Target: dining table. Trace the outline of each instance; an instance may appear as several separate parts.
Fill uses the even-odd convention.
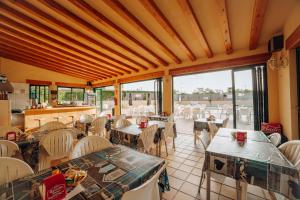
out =
[[[294,166],[280,151],[276,146],[274,146],[264,133],[260,131],[241,130],[224,128],[221,127],[210,143],[205,152],[205,169],[207,176],[207,199],[210,200],[210,174],[215,173],[236,179],[237,183],[237,199],[247,199],[247,184],[251,184],[262,188],[271,192],[279,193],[289,199],[300,199],[300,188],[299,171]],[[236,136],[235,138],[237,132],[247,132],[247,137],[244,142],[237,141]]]
[[[136,124],[132,124],[130,125],[125,127],[119,128],[112,128],[111,130],[110,137],[110,141],[115,144],[122,144],[130,147],[135,149],[137,148],[139,135],[143,132],[143,128],[138,127],[140,126]],[[156,125],[154,124],[158,125],[158,128],[154,138],[154,144],[156,144],[156,153],[159,157],[161,154],[161,141],[162,133],[165,128],[165,123],[167,122],[161,121],[148,121],[148,125],[146,126]],[[176,127],[175,122],[173,128],[175,136],[174,136],[176,139]]]
[[[161,121],[168,122],[169,116],[159,115],[152,115],[147,117],[149,118],[147,119],[154,121]]]
[[[157,157],[141,153],[130,148],[120,145],[116,145],[105,149],[62,163],[54,168],[62,173],[63,173],[70,169],[79,169],[87,172],[87,175],[81,183],[75,187],[66,187],[67,195],[65,199],[79,200],[96,199],[102,200],[106,199],[117,200],[121,199],[124,193],[141,185],[151,178],[159,169],[165,165],[165,160]],[[47,169],[37,174],[25,177],[4,185],[0,185],[0,198],[4,200],[41,199],[41,195],[40,188],[43,183],[43,180],[51,175],[53,169]],[[171,190],[170,189],[167,172],[165,168],[160,176],[158,185],[162,192]]]

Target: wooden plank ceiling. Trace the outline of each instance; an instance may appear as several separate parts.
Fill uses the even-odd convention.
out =
[[[228,1],[224,0],[207,1],[185,0],[164,1],[160,0],[79,0],[1,0],[0,5],[0,56],[50,70],[81,78],[90,81],[103,80],[152,69],[168,67],[173,64],[178,64],[188,61],[195,61],[203,57],[211,58],[215,55],[223,53],[231,54],[235,49],[256,49],[259,45],[267,43],[266,37],[261,40],[260,36],[263,29],[265,13],[270,2],[263,0]],[[237,18],[244,16],[237,16],[235,8],[236,4],[241,4],[241,12],[252,14],[243,21],[246,30],[239,30]],[[250,41],[246,46],[240,40],[233,37],[238,30],[245,40]],[[289,0],[291,5],[293,0]]]

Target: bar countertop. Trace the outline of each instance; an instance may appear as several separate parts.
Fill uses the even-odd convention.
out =
[[[50,108],[34,109],[30,109],[24,110],[25,117],[27,115],[33,115],[48,114],[55,113],[72,112],[84,111],[88,110],[95,109],[97,108],[94,106],[75,106],[71,107],[54,107]]]

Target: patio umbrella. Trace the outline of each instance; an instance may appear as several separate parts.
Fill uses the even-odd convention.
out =
[[[133,94],[129,93],[129,106],[132,106],[132,95]]]

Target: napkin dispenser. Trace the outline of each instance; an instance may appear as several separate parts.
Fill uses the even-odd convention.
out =
[[[43,185],[42,185],[40,190],[42,197],[43,200],[60,200],[65,198],[66,196],[66,187],[65,178],[63,174],[59,173],[48,177],[43,180]]]

